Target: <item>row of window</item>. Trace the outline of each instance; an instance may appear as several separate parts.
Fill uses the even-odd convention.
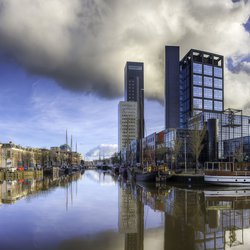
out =
[[[223,103],[220,101],[215,101],[206,99],[202,99],[194,98],[193,101],[193,109],[204,109],[208,110],[223,111]]]
[[[223,99],[223,94],[222,90],[212,89],[208,88],[196,87],[194,85],[193,90],[193,96],[196,97],[202,97],[204,96],[206,98],[221,100]]]
[[[203,85],[207,87],[212,87],[222,89],[223,87],[222,79],[210,77],[205,76],[203,77],[200,75],[198,75],[194,74],[193,77],[193,85],[201,86]]]
[[[193,73],[202,74],[209,75],[207,76],[211,76],[215,75],[214,76],[222,78],[222,68],[220,67],[213,66],[215,67],[208,65],[204,65],[197,63],[193,63]]]

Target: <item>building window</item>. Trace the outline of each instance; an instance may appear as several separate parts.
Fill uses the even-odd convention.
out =
[[[213,92],[212,89],[206,88],[204,88],[204,97],[207,98],[211,98],[212,100],[213,96]]]
[[[202,76],[200,75],[195,75],[194,73],[193,78],[193,85],[203,86],[202,85]]]
[[[193,96],[198,97],[202,97],[202,88],[200,87],[193,87]]]
[[[212,76],[212,66],[206,65],[204,65],[204,73],[205,75],[209,75]]]
[[[213,104],[212,100],[210,100],[204,99],[204,109],[211,110],[213,109]]]
[[[222,100],[222,91],[220,90],[214,90],[214,99]]]
[[[220,67],[214,67],[214,76],[219,77],[223,78],[222,77],[222,68]]]
[[[222,79],[216,78],[214,78],[214,88],[217,88],[222,89]]]
[[[222,102],[218,101],[214,101],[214,110],[218,111],[222,111]]]
[[[212,87],[213,85],[212,77],[208,77],[204,76],[204,86],[208,87]]]
[[[202,109],[202,99],[194,98],[193,101],[193,108],[196,109]]]
[[[202,73],[202,64],[194,63],[193,64],[193,73],[203,74]]]

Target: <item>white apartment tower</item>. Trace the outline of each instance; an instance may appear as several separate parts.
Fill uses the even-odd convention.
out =
[[[118,120],[118,141],[119,151],[120,151],[128,146],[132,140],[137,139],[138,133],[138,103],[136,102],[130,101],[128,102],[122,101],[119,103]]]

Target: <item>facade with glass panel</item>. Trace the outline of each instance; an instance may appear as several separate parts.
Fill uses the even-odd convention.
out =
[[[222,112],[224,109],[224,93],[223,95],[224,83],[223,56],[207,52],[191,49],[183,58],[180,62],[180,66],[179,99],[180,110],[179,114],[180,123],[180,127],[185,128],[188,126],[188,120],[192,117],[202,112],[208,111],[218,113]]]
[[[242,148],[242,156],[246,156],[250,158],[250,153],[246,151],[250,148],[250,116],[242,115],[242,113],[239,109],[239,113],[233,115],[225,111],[220,113],[218,112],[203,112],[189,120],[189,126],[188,124],[189,129],[192,129],[194,123],[198,120],[199,124],[199,128],[202,128],[207,123],[209,119],[215,119],[218,121],[217,126],[217,136],[216,136],[218,152],[218,158],[221,159],[233,160],[237,152],[236,151],[240,149],[239,144]]]
[[[144,136],[144,64],[141,62],[127,62],[124,69],[124,98],[126,102],[137,102],[138,120],[138,138],[143,138]]]
[[[230,109],[224,110],[224,58],[220,55],[192,49],[188,52],[178,64],[177,70],[176,61],[179,55],[179,47],[175,47],[174,63],[171,64],[174,58],[166,57],[166,64],[170,64],[172,68],[168,65],[166,67],[172,70],[166,70],[166,75],[170,80],[166,81],[166,89],[165,102],[168,106],[166,118],[179,117],[179,126],[171,127],[166,125],[166,134],[165,139],[166,147],[172,149],[176,138],[183,138],[177,131],[187,130],[190,131],[194,130],[198,119],[199,130],[206,126],[206,135],[204,141],[204,155],[203,160],[212,161],[224,160],[229,161],[235,161],[237,157],[250,162],[250,117],[242,114],[242,110]],[[172,77],[172,75],[176,76],[179,71],[179,80],[177,83],[176,78]],[[173,106],[180,111],[169,112]],[[167,50],[174,50],[171,46]],[[178,106],[174,104],[178,102]],[[174,98],[174,103],[171,98]],[[180,152],[183,153],[183,148]]]

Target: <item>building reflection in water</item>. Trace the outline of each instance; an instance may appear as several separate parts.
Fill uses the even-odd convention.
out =
[[[46,177],[39,179],[29,179],[9,180],[5,180],[0,183],[0,203],[5,204],[13,204],[18,200],[24,197],[38,194],[41,191],[45,193],[50,192],[53,188],[58,186],[65,187],[66,191],[66,208],[67,210],[69,195],[72,203],[73,201],[73,181],[77,181],[80,177],[81,179],[81,173],[77,173],[70,176],[63,176],[55,178],[54,176]],[[76,182],[75,186],[76,192],[77,196],[77,182]]]
[[[142,201],[142,190],[135,186],[127,185],[123,182],[119,188],[119,217],[118,224],[120,233],[124,233],[125,237],[125,244],[124,250],[143,250],[144,232],[144,205]]]
[[[119,187],[119,231],[125,234],[125,249],[135,249],[142,250],[144,238],[144,205],[150,206],[153,210],[157,210],[164,213],[164,250],[192,249],[233,249],[237,246],[244,245],[244,230],[250,228],[250,190],[230,188],[214,188],[205,190],[185,189],[173,187],[156,188],[151,186],[134,186],[123,184]]]

